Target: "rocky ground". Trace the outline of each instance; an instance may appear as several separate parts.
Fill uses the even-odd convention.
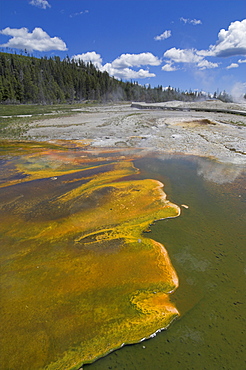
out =
[[[167,109],[155,109],[157,104],[153,105],[151,109],[141,109],[132,107],[131,104],[116,104],[92,106],[78,109],[76,116],[56,118],[49,118],[31,123],[27,135],[36,140],[51,140],[58,139],[69,140],[84,139],[96,147],[138,147],[170,153],[181,153],[213,157],[222,162],[228,162],[238,164],[246,163],[246,115],[217,112],[206,112],[190,110],[196,108],[203,108],[222,109],[246,112],[246,105],[240,104],[225,103],[217,101],[187,103],[174,101],[174,102],[161,103],[161,107]],[[168,110],[178,107],[185,110]]]

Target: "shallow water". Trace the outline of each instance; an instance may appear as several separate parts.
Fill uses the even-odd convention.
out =
[[[111,307],[117,316],[119,302],[124,303],[124,296],[117,290],[117,286],[101,290],[95,302],[97,288],[84,276],[98,271],[92,267],[102,263],[101,277],[106,277],[104,270],[116,262],[115,256],[123,247],[122,237],[129,235],[135,240],[132,246],[138,259],[142,256],[139,246],[145,248],[146,252],[143,260],[144,272],[132,270],[139,282],[133,284],[128,271],[129,261],[134,262],[134,256],[127,255],[126,264],[119,262],[112,282],[117,280],[119,268],[124,276],[127,294],[141,282],[145,290],[151,280],[152,287],[160,288],[158,273],[154,275],[148,263],[152,260],[152,267],[157,267],[153,254],[147,255],[148,237],[164,245],[179,279],[179,287],[172,296],[173,307],[177,307],[180,317],[166,329],[150,339],[140,343],[126,346],[82,368],[90,370],[123,369],[139,370],[160,369],[245,369],[245,325],[246,257],[245,244],[246,178],[242,168],[196,157],[173,156],[157,153],[147,156],[136,150],[109,151],[105,152],[84,148],[72,142],[66,144],[62,143],[9,145],[1,148],[1,171],[0,175],[2,218],[1,224],[3,273],[1,283],[7,298],[7,310],[2,316],[4,325],[14,317],[17,324],[9,324],[14,334],[9,336],[12,348],[8,344],[3,352],[9,351],[6,369],[33,369],[44,368],[44,362],[59,361],[51,368],[64,370],[64,359],[58,359],[70,347],[69,357],[76,359],[74,369],[79,367],[79,353],[77,349],[82,331],[87,335],[93,321],[98,320],[98,327],[93,327],[93,335],[98,332],[98,337],[105,332],[105,338],[110,337],[101,320]],[[148,192],[149,187],[158,182],[163,183],[167,199],[181,207],[181,215],[174,219],[166,219],[152,223],[149,233],[137,234],[152,220],[167,216],[154,207],[155,217],[147,215],[139,229],[134,220],[140,214],[125,210],[129,202],[139,206],[134,194],[146,189],[140,203],[142,207],[147,199],[159,197],[159,189]],[[121,226],[110,225],[113,217],[104,216],[112,211],[112,207],[120,207],[113,220]],[[91,289],[84,301],[80,295],[82,285]],[[105,237],[105,227],[108,237],[95,254],[95,245]],[[81,270],[81,253],[88,258],[88,265]],[[120,203],[113,200],[112,185],[121,198]],[[86,198],[81,197],[81,190],[89,189],[92,184],[93,188]],[[95,312],[88,310],[88,299],[94,301]],[[93,349],[93,342],[89,334],[86,346]],[[34,326],[29,326],[29,333],[25,334],[29,320],[33,320]],[[90,209],[95,210],[96,218],[91,217]],[[131,217],[134,227],[125,223]],[[88,311],[84,319],[78,313]],[[111,236],[112,230],[116,230],[117,238]],[[162,302],[161,298],[153,303],[157,306]],[[119,319],[118,335],[123,321]],[[26,293],[32,293],[27,303]],[[15,314],[14,303],[20,314]],[[86,228],[86,221],[90,227],[88,232]],[[141,334],[146,331],[142,326]],[[130,312],[133,318],[132,306]],[[100,340],[95,343],[100,346]]]
[[[165,328],[180,314],[171,300],[170,295],[178,286],[178,278],[164,247],[156,241],[142,234],[154,220],[177,217],[180,213],[180,208],[166,199],[162,183],[153,179],[138,178],[138,169],[133,165],[131,156],[123,156],[117,150],[100,153],[75,144],[66,142],[58,144],[17,143],[13,146],[6,146],[2,153],[0,180],[1,295],[0,306],[2,313],[0,320],[1,332],[1,362],[4,369],[75,369],[85,362],[91,362],[126,343],[136,343],[151,335],[161,328]]]
[[[246,330],[246,255],[245,232],[246,211],[245,172],[239,167],[217,163],[208,159],[192,157],[168,156],[157,154],[151,158],[143,158],[135,161],[135,166],[139,168],[143,177],[158,179],[165,184],[164,190],[170,200],[179,205],[184,204],[190,208],[182,208],[182,215],[174,220],[158,221],[151,226],[150,237],[164,244],[180,280],[180,286],[174,294],[173,299],[182,316],[167,329],[159,333],[153,338],[144,342],[123,348],[90,365],[83,365],[86,370],[126,369],[137,370],[161,369],[176,370],[207,369],[211,370],[226,369],[246,369],[246,344],[245,340]]]

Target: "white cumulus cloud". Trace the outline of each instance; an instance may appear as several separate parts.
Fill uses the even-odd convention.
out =
[[[168,72],[176,71],[177,69],[176,67],[171,64],[173,63],[166,63],[163,67],[162,65],[162,70]]]
[[[173,62],[174,63],[193,64],[195,67],[201,70],[214,68],[218,67],[218,63],[213,63],[205,59],[204,58],[203,56],[199,55],[199,52],[195,49],[178,49],[174,47],[166,51],[163,56],[169,59],[166,64],[162,68],[162,70],[167,71],[173,71],[177,70],[176,66],[173,66]]]
[[[216,44],[209,47],[208,50],[184,49],[178,49],[174,47],[166,51],[163,56],[168,59],[170,59],[166,61],[167,64],[162,67],[162,70],[167,71],[171,71],[175,69],[174,63],[193,64],[196,68],[201,70],[215,68],[219,67],[219,63],[209,61],[204,57],[229,57],[239,55],[246,55],[246,18],[245,20],[232,22],[228,28],[229,30],[221,29],[218,34],[218,40]],[[239,59],[237,63],[233,63],[225,68],[229,69],[234,68],[238,68],[240,63],[245,63],[246,61],[245,59]],[[180,18],[184,23],[192,23],[190,19]]]
[[[137,71],[127,67],[123,68],[115,68],[113,67],[113,63],[107,63],[102,67],[102,71],[107,71],[109,74],[110,75],[115,77],[119,79],[133,79],[155,77],[155,75],[154,73],[150,73],[148,70],[140,69]]]
[[[24,27],[19,29],[12,29],[8,27],[0,31],[1,34],[8,36],[12,36],[12,38],[5,44],[0,45],[0,46],[21,49],[25,49],[29,51],[35,50],[39,51],[43,51],[58,50],[63,51],[67,50],[66,44],[58,37],[50,37],[46,32],[41,29],[43,28],[36,27],[33,32],[29,32],[27,28]]]
[[[156,66],[161,64],[161,61],[155,56],[152,53],[148,52],[144,52],[146,53],[134,54],[123,54],[121,55],[112,62],[112,66],[119,69],[127,67],[139,67],[143,65],[149,65]]]
[[[150,52],[144,52],[146,53],[134,54],[122,54],[111,63],[106,63],[101,69],[107,71],[110,75],[120,79],[131,79],[155,77],[155,74],[150,72],[146,69],[141,68],[138,70],[134,70],[133,67],[148,66],[157,66],[161,64],[161,60],[160,60]]]
[[[204,50],[200,51],[200,55],[207,56],[223,57],[227,57],[239,55],[246,55],[246,18],[245,20],[232,22],[228,28],[229,30],[221,29],[218,34],[218,42],[214,45],[210,45],[209,50]]]
[[[164,53],[164,57],[169,59],[176,63],[198,63],[202,61],[203,59],[203,57],[198,55],[195,49],[178,49],[174,47],[168,50]]]
[[[218,63],[214,63],[209,61],[205,59],[201,60],[201,61],[197,63],[197,67],[202,70],[206,69],[217,68],[219,66]]]
[[[51,7],[51,6],[48,2],[47,0],[32,0],[28,3],[34,6],[38,7],[42,9],[46,9],[47,7]]]
[[[80,54],[73,56],[73,59],[77,60],[81,59],[85,62],[92,62],[96,67],[102,71],[105,71],[109,73],[109,75],[119,79],[137,79],[144,78],[155,77],[155,74],[146,69],[141,68],[137,70],[132,69],[135,67],[139,67],[143,65],[147,66],[150,65],[155,66],[160,65],[161,61],[155,56],[151,53],[147,52],[138,54],[123,54],[121,55],[110,63],[103,64],[101,55],[93,51]]]
[[[153,38],[157,41],[160,41],[168,38],[171,37],[171,31],[169,30],[164,31],[162,34],[161,34],[157,36],[156,36]]]
[[[238,68],[239,66],[239,64],[235,63],[231,63],[230,65],[225,68],[227,69]]]
[[[80,54],[74,55],[72,58],[72,59],[77,60],[82,60],[86,63],[90,63],[89,62],[93,63],[96,67],[100,69],[102,66],[102,60],[101,55],[97,53],[94,51],[90,52],[88,52]]]

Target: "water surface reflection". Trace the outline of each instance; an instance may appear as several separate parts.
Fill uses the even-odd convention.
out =
[[[151,226],[151,237],[164,243],[179,278],[180,285],[173,298],[182,316],[167,330],[160,333],[154,338],[140,344],[123,348],[91,365],[84,366],[85,370],[128,369],[134,370],[165,369],[173,370],[208,369],[245,369],[246,365],[245,333],[246,325],[246,301],[245,297],[246,285],[246,255],[245,242],[246,196],[245,187],[246,183],[245,168],[215,162],[205,158],[173,156],[158,153],[152,157],[139,159],[134,163],[140,170],[142,176],[157,179],[165,184],[165,191],[169,199],[178,204],[187,204],[189,208],[183,209],[180,217],[173,222],[168,220],[159,221]]]

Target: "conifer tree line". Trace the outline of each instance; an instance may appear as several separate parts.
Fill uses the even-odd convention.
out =
[[[145,86],[140,85],[136,82],[124,82],[109,76],[106,71],[102,72],[91,63],[86,63],[81,60],[75,60],[68,57],[62,60],[57,56],[49,58],[45,57],[39,58],[23,55],[0,52],[0,103],[41,104],[70,103],[81,102],[85,100],[95,100],[103,102],[110,101],[133,101],[160,102],[172,100],[192,101],[200,99],[205,96],[200,92],[182,91],[170,87],[164,90],[162,86],[155,87]],[[216,93],[216,98],[225,101],[231,101],[229,94],[224,93]]]

